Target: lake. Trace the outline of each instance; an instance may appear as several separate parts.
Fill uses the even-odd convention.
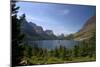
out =
[[[37,41],[29,41],[28,44],[31,44],[29,45],[34,46],[34,44],[38,45],[38,47],[50,49],[54,49],[55,47],[59,47],[61,45],[66,47],[67,48],[73,48],[75,44],[76,46],[79,42],[78,41],[70,40],[39,40]]]

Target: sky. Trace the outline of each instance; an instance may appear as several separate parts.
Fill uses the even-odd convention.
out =
[[[85,6],[79,5],[66,4],[62,4],[46,3],[30,2],[17,2],[16,5],[20,7],[18,14],[19,16],[23,14],[24,12],[26,15],[26,19],[28,22],[32,22],[38,25],[43,27],[44,30],[53,30],[54,34],[59,35],[63,33],[65,35],[69,34],[74,33],[81,29],[84,24],[85,24],[88,19],[95,15],[96,15],[96,7],[94,6],[89,6],[83,5]]]

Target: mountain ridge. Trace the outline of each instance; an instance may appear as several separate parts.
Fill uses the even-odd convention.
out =
[[[25,18],[23,18],[21,26],[21,32],[26,35],[26,40],[44,40],[53,39],[57,39],[56,35],[54,34],[52,30],[48,30],[44,31],[42,27],[37,25],[36,24],[32,22],[28,22]],[[52,35],[51,32],[48,31],[52,31]],[[48,32],[48,33],[47,34],[47,32]]]
[[[92,33],[96,31],[96,15],[93,16],[86,21],[86,22],[80,30],[74,34],[74,40],[82,40],[87,39],[91,37]]]

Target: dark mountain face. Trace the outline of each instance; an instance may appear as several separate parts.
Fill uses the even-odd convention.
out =
[[[37,26],[37,25],[31,22],[32,23],[29,23],[34,29],[39,36],[41,36],[41,38],[46,39],[56,39],[57,38],[54,34],[52,30],[46,30],[45,32],[41,26]]]
[[[49,35],[54,35],[52,30],[46,30],[45,33]]]
[[[65,37],[63,33],[57,37],[59,38],[57,39],[62,39],[60,40],[65,39]]]
[[[30,22],[29,25],[30,23],[30,27],[31,25],[34,29],[36,33],[41,34],[44,32],[42,27],[40,26],[38,26],[34,23]]]
[[[37,34],[35,30],[26,20],[27,19],[23,19],[22,22],[21,27],[21,31],[24,35],[25,33],[25,39],[27,40],[31,40],[35,39],[36,36],[38,38],[39,35]]]
[[[35,23],[29,22],[29,24],[33,27],[37,26],[36,25]]]
[[[27,22],[25,18],[22,20],[21,29],[21,31],[24,35],[25,33],[26,40],[42,40],[46,39],[44,40],[49,39],[57,39],[57,38],[53,33],[52,31],[52,35],[49,35],[49,32],[51,34],[50,30],[47,35],[47,31],[46,33],[41,26],[37,26],[36,24],[31,22]]]
[[[75,34],[74,35],[75,40],[83,40],[91,37],[91,34],[96,31],[96,16],[94,16],[92,17],[86,21],[86,22],[80,30]]]
[[[57,38],[53,32],[52,30],[46,30],[44,31],[46,35],[47,35],[52,39],[57,39]]]

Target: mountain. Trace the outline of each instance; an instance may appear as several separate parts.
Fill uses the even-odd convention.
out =
[[[58,36],[58,40],[59,39],[63,40],[64,38],[64,34],[62,32],[62,34]]]
[[[52,39],[56,39],[58,38],[54,35],[52,30],[48,30],[44,31],[42,27],[37,25],[36,24],[32,22],[28,22],[24,17],[23,20],[20,22],[22,22],[21,27],[21,31],[24,35],[25,33],[25,40],[46,40],[50,39],[48,40]]]
[[[74,35],[74,39],[77,40],[82,40],[87,39],[91,37],[92,33],[96,31],[96,16],[92,16],[92,17],[88,19],[81,29],[76,33]]]
[[[45,30],[44,32],[50,37],[48,38],[54,39],[58,39],[57,36],[56,37],[52,30]]]
[[[32,23],[29,23],[34,29],[39,36],[43,39],[49,40],[48,39],[50,40],[51,39],[57,39],[57,38],[53,32],[52,30],[45,30],[45,32],[41,26],[37,26],[37,25],[31,22]]]
[[[27,19],[23,19],[22,22],[21,27],[21,31],[24,35],[25,33],[25,40],[32,40],[40,38],[40,36],[35,32],[37,31],[33,28],[34,27],[30,25],[26,20]]]
[[[54,35],[52,30],[46,30],[45,33],[49,35]]]
[[[37,26],[35,23],[29,22],[30,26],[31,26],[35,29],[36,33],[40,33],[40,34],[44,32],[42,27],[41,26]]]

